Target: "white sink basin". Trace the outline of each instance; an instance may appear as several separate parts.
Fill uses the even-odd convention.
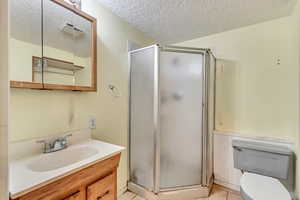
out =
[[[44,154],[38,158],[35,159],[27,164],[27,167],[31,170],[37,172],[42,172],[54,170],[70,165],[88,158],[98,153],[98,150],[92,147],[84,146],[80,146],[82,147],[74,148],[69,148],[59,151],[51,153],[45,154]]]

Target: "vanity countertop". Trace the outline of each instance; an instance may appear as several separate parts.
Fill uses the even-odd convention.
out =
[[[26,193],[41,187],[59,179],[66,176],[71,174],[98,162],[105,159],[115,155],[119,153],[126,148],[97,140],[89,139],[84,142],[79,143],[70,145],[67,149],[47,154],[41,154],[35,155],[20,159],[10,161],[9,178],[9,189],[11,198],[16,198]],[[77,158],[81,156],[79,155],[71,155],[72,152],[79,152],[82,150],[88,150],[90,149],[94,150],[92,151],[85,152],[89,154],[86,158]],[[56,159],[58,167],[52,169],[52,163],[47,160],[52,160],[52,157]],[[60,166],[60,162],[68,162],[69,159],[72,160],[69,164]],[[74,159],[77,159],[75,163]],[[35,166],[35,162],[37,166]],[[41,165],[38,163],[42,163]]]

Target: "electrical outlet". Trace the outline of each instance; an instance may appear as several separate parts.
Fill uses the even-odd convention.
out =
[[[89,118],[89,128],[94,129],[96,128],[96,118],[92,116]]]

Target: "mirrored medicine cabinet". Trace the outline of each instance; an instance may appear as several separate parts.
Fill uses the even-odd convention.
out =
[[[11,88],[18,88],[42,89],[57,90],[88,91],[97,91],[97,70],[96,28],[97,20],[80,10],[75,8],[61,0],[11,0],[11,19],[10,54],[10,72]]]

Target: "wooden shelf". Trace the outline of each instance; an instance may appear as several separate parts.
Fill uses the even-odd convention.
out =
[[[43,57],[44,62],[46,67],[44,68],[55,68],[70,71],[74,72],[79,71],[84,69],[84,67],[76,65],[74,63],[62,60],[45,57]],[[41,64],[41,58],[39,57],[35,57],[34,55],[33,59],[34,65],[33,63],[34,68],[35,66],[35,71],[40,71],[38,70],[37,69],[41,68],[38,66],[40,62]],[[45,71],[47,71],[46,69]]]

